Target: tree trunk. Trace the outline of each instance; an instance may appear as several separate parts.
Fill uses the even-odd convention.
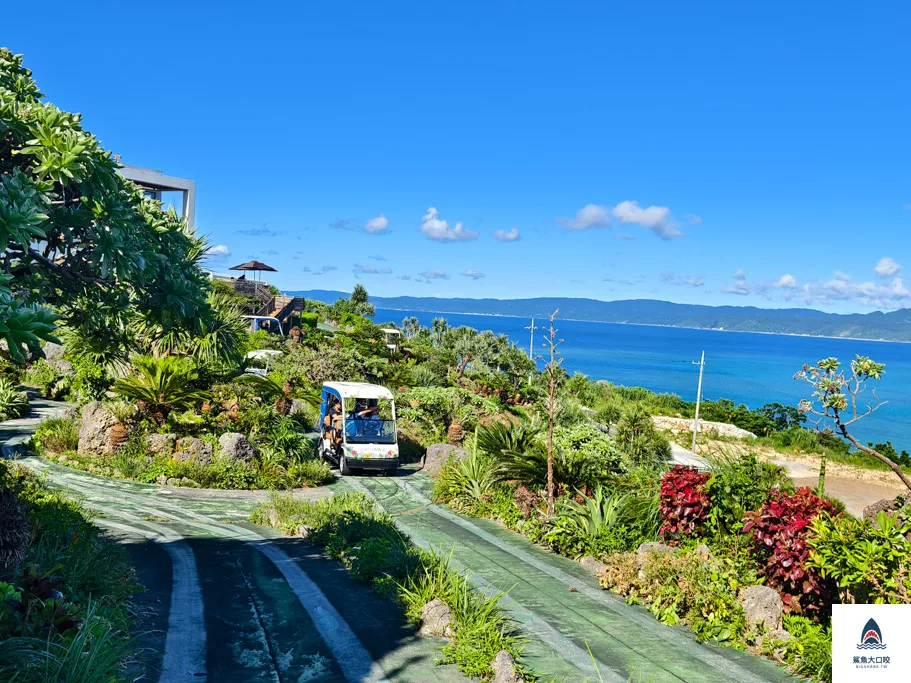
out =
[[[549,514],[555,514],[554,480],[553,477],[553,441],[555,406],[555,393],[556,379],[555,372],[552,367],[550,380],[548,410],[548,446],[547,469],[547,486],[548,508]]]
[[[862,445],[856,438],[849,434],[844,426],[839,425],[840,433],[859,450],[873,456],[888,466],[901,480],[910,491],[911,489],[911,481],[903,471],[899,465],[888,458],[880,454],[873,449]]]
[[[818,483],[817,495],[823,496],[825,491],[825,482],[827,458],[827,454],[823,452],[820,459],[820,469]]]

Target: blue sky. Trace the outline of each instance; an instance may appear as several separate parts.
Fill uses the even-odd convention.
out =
[[[808,305],[837,312],[911,306],[902,264],[911,268],[908,232],[911,221],[911,91],[908,87],[908,3],[680,2],[572,3],[514,2],[270,3],[84,2],[71,22],[72,4],[48,0],[32,7],[20,2],[4,10],[4,41],[25,56],[49,102],[84,114],[84,125],[127,162],[197,181],[197,225],[225,255],[211,261],[217,272],[254,256],[279,268],[272,280],[283,289],[347,289],[360,280],[372,294],[481,297],[584,296],[603,299],[654,298],[693,303],[774,306]]]

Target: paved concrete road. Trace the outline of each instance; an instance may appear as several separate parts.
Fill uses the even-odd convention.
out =
[[[145,619],[141,644],[148,649],[143,680],[179,683],[193,681],[302,683],[308,681],[454,683],[467,681],[453,666],[436,666],[442,640],[418,638],[399,608],[354,581],[345,569],[308,544],[245,522],[259,495],[171,489],[95,476],[31,457],[20,461],[101,514],[96,521],[129,548],[147,591],[139,597],[139,608]],[[307,495],[330,495],[329,490],[314,490]]]
[[[686,627],[663,627],[643,608],[627,605],[624,600],[602,589],[594,578],[576,562],[543,551],[519,536],[490,521],[463,518],[429,500],[432,481],[421,474],[395,477],[348,477],[344,482],[373,496],[421,546],[437,548],[471,571],[476,582],[489,590],[509,592],[505,604],[529,640],[526,650],[527,663],[534,669],[577,683],[598,680],[589,647],[604,680],[619,683],[630,681],[708,683],[735,682],[763,683],[788,679],[787,674],[764,659],[728,648],[698,644]]]

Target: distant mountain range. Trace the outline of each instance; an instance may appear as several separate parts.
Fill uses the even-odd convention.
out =
[[[880,311],[864,314],[837,314],[802,308],[766,309],[749,306],[711,306],[674,303],[650,299],[606,301],[583,298],[474,299],[467,298],[400,297],[369,297],[377,308],[408,311],[479,314],[524,317],[545,317],[559,307],[561,318],[590,321],[658,325],[704,329],[718,329],[752,332],[853,338],[911,342],[911,309],[901,309],[886,313]],[[347,297],[348,293],[325,290],[292,291],[287,293],[329,303],[341,297]]]

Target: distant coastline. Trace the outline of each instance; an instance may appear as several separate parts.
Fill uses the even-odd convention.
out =
[[[911,308],[882,312],[837,314],[808,308],[760,308],[753,306],[709,306],[697,304],[683,304],[650,299],[603,301],[595,299],[564,297],[545,297],[518,299],[480,299],[449,297],[389,297],[371,296],[370,300],[376,307],[392,311],[409,311],[445,315],[496,316],[521,319],[546,319],[554,309],[559,309],[563,320],[726,332],[735,332],[856,341],[911,343]],[[294,295],[331,303],[348,294],[330,290],[290,291]]]
[[[749,334],[827,339],[902,344],[911,344],[909,340],[892,340],[880,338],[872,338],[826,335],[818,335],[802,333],[772,332],[728,329],[654,323],[641,323],[621,321],[568,318],[558,318],[572,322],[589,323],[626,325],[663,328],[682,329],[728,333]],[[428,309],[415,309],[393,308],[386,306],[378,306],[383,310],[389,311],[431,313],[443,315],[460,315],[484,317],[498,317],[505,318],[547,320],[546,317],[510,314],[488,313],[481,313],[466,311],[443,311]]]

